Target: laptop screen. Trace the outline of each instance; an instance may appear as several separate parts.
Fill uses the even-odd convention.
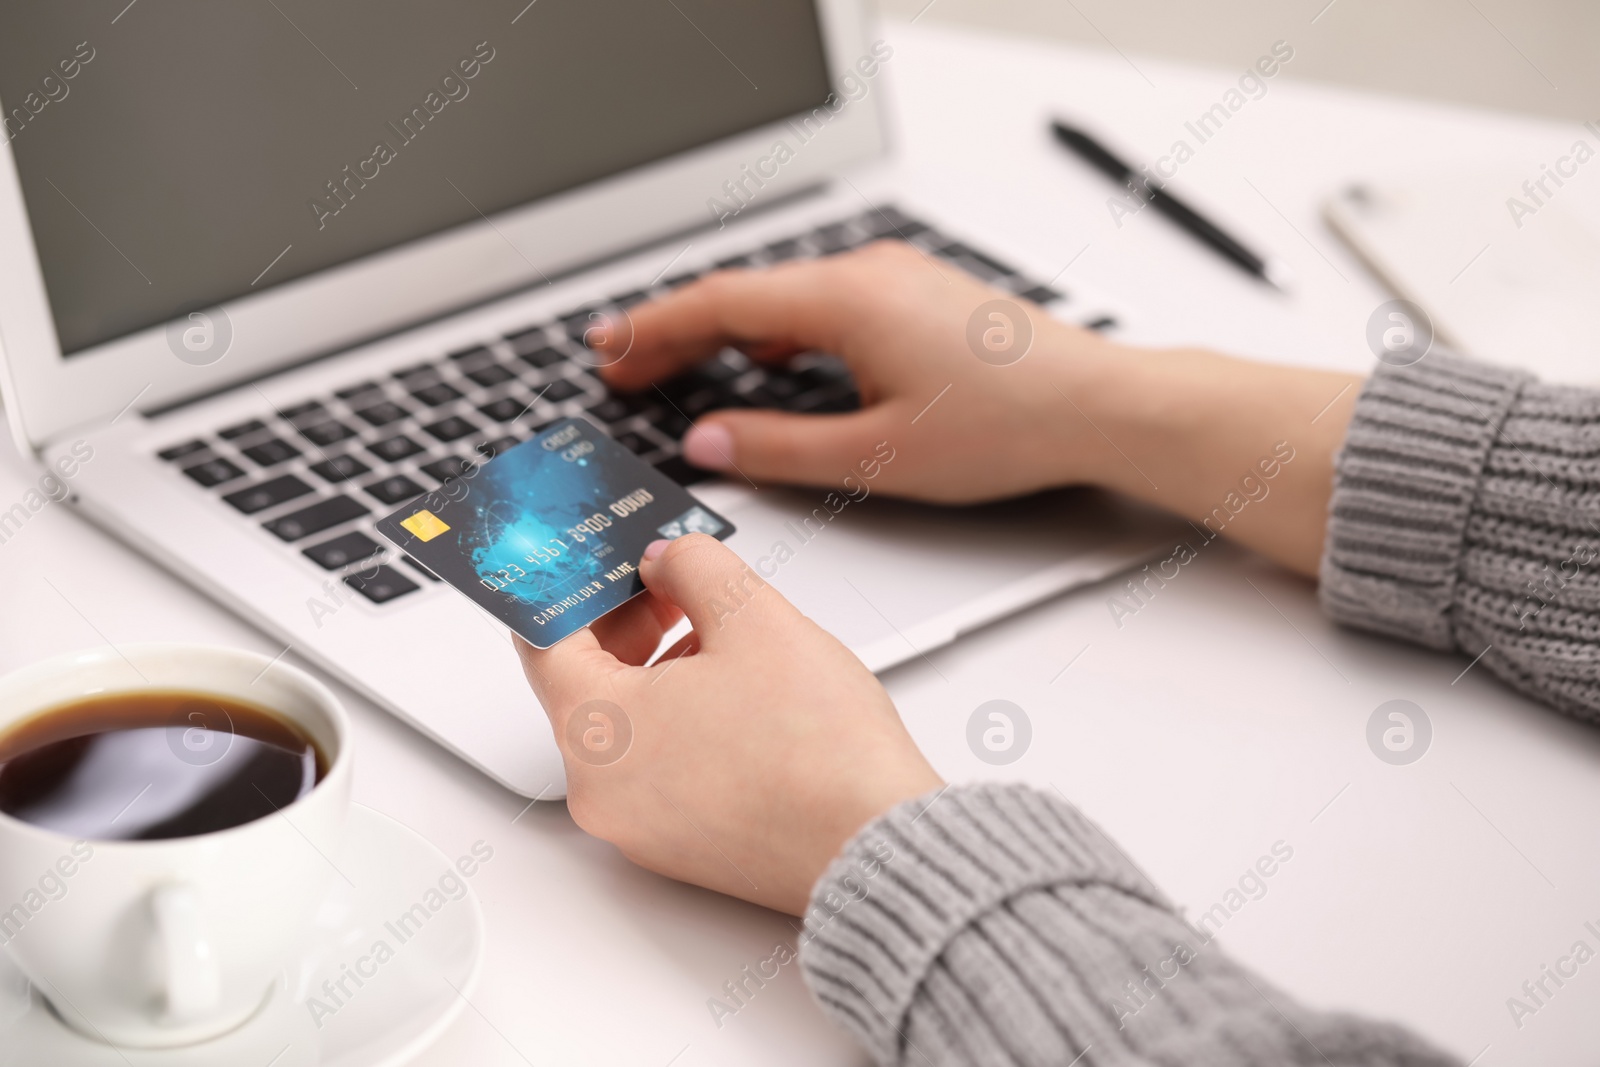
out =
[[[260,0],[220,3],[215,0],[57,0],[0,4],[0,100],[60,343],[67,354],[242,296],[809,110],[822,103],[830,88],[820,28],[812,0],[340,0]]]

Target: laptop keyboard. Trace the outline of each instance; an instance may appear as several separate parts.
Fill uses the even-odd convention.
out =
[[[758,407],[812,413],[849,411],[859,407],[859,396],[842,364],[832,356],[803,355],[784,367],[761,367],[731,348],[691,371],[637,394],[610,393],[585,359],[584,335],[599,314],[631,307],[700,277],[691,271],[473,346],[347,386],[165,448],[156,453],[244,520],[258,524],[317,574],[334,575],[374,605],[395,601],[439,580],[421,564],[391,547],[372,530],[375,519],[471,470],[561,417],[582,416],[609,432],[619,442],[685,486],[714,477],[684,462],[678,444],[693,421],[712,409]],[[880,238],[902,238],[993,284],[1044,305],[1067,299],[1064,294],[1026,278],[1007,265],[886,206],[717,262],[710,269],[752,266],[836,254]],[[1085,325],[1104,330],[1116,324],[1103,316]]]

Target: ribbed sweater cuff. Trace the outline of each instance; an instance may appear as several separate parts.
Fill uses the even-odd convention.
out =
[[[1167,909],[1151,883],[1096,827],[1071,806],[1030,788],[986,784],[945,789],[904,803],[864,828],[845,848],[814,888],[802,938],[801,964],[810,988],[824,1007],[882,1063],[898,1062],[907,1012],[926,975],[951,940],[985,914],[1027,891],[1060,887],[1104,887]]]
[[[1444,649],[1455,647],[1451,611],[1460,572],[1465,531],[1482,479],[1485,462],[1518,395],[1532,377],[1522,372],[1480,364],[1435,352],[1413,367],[1380,366],[1364,386],[1338,459],[1321,574],[1320,596],[1325,610],[1338,621]]]

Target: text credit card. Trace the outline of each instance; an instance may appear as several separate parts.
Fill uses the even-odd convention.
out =
[[[474,468],[379,521],[376,528],[387,538],[503,622],[535,647],[547,648],[606,614],[644,589],[636,567],[648,543],[698,532],[724,539],[735,531],[732,524],[700,503],[689,492],[585,420],[573,418],[550,424],[533,438]]]

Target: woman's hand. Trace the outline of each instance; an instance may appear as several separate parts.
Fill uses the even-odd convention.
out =
[[[898,241],[824,259],[717,273],[631,312],[633,330],[603,375],[616,389],[637,390],[692,366],[730,344],[759,360],[781,361],[810,348],[836,354],[845,360],[862,393],[862,410],[833,416],[726,410],[705,415],[684,438],[684,456],[697,465],[736,472],[754,481],[832,486],[877,455],[881,443],[893,449],[894,463],[881,466],[874,487],[892,495],[943,503],[982,502],[1058,486],[1091,484],[1125,493],[1222,532],[1307,575],[1317,573],[1334,465],[1359,389],[1354,375],[1244,361],[1194,349],[1150,350],[1122,345],[1053,319],[1035,305],[991,287]]]
[[[800,613],[722,544],[702,534],[650,545],[639,570],[649,592],[546,651],[518,642],[526,676],[548,713],[566,764],[569,808],[577,824],[649,870],[796,915],[803,914],[815,882],[851,836],[879,813],[942,784],[910,738],[882,686],[846,648]],[[670,627],[685,613],[695,630],[651,667],[643,666]]]
[[[703,467],[732,471],[756,481],[832,486],[887,440],[897,459],[883,471],[877,485],[891,495],[956,504],[996,499],[1087,480],[1115,454],[1067,400],[1111,358],[1112,345],[1094,333],[1060,323],[1026,300],[999,291],[901,242],[883,241],[851,254],[760,269],[719,272],[631,312],[632,330],[620,333],[627,352],[600,373],[614,389],[636,390],[690,367],[731,344],[769,363],[812,349],[836,354],[848,364],[863,397],[862,411],[824,416],[761,411],[720,410],[700,420],[683,442],[686,458]]]

